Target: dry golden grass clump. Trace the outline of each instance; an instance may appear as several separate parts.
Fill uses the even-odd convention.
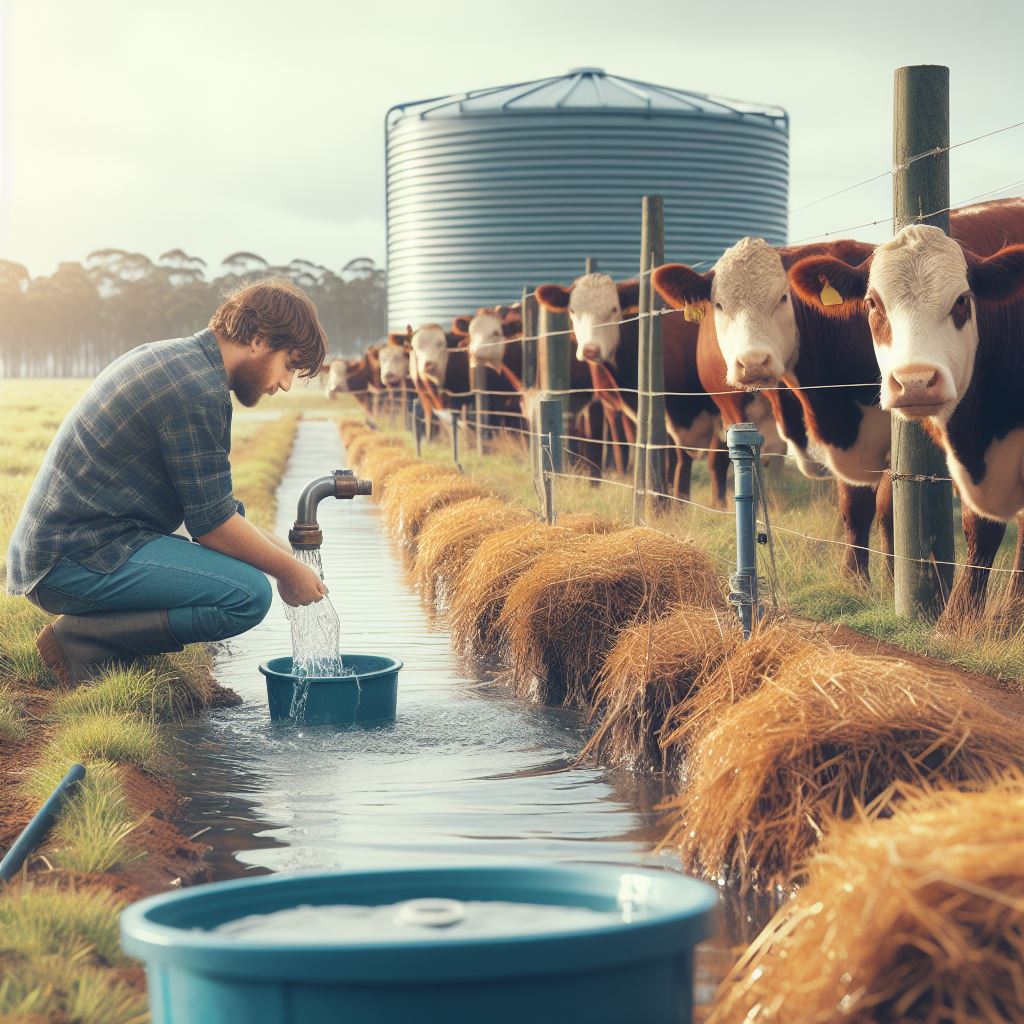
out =
[[[451,469],[441,465],[415,460],[413,464],[397,470],[380,480],[378,486],[374,486],[374,497],[381,503],[385,510],[407,489],[428,480],[433,481],[445,480],[458,475]]]
[[[383,450],[406,449],[406,443],[403,439],[395,437],[387,437],[371,431],[356,437],[346,448],[349,465],[361,471],[365,460],[369,452],[377,452]]]
[[[539,557],[572,540],[579,535],[565,526],[549,526],[543,523],[532,523],[503,530],[484,539],[466,565],[458,585],[450,595],[448,617],[453,644],[458,652],[481,663],[502,664],[506,645],[503,632],[498,626],[498,620],[510,589],[522,573],[529,569]]]
[[[408,467],[422,464],[413,456],[401,449],[389,448],[378,450],[370,450],[363,459],[359,471],[360,476],[371,481],[373,485],[373,496],[379,500],[382,491],[390,477],[400,470]]]
[[[557,516],[557,524],[578,533],[606,534],[622,529],[622,524],[604,516],[588,513],[574,513]]]
[[[690,750],[683,792],[671,802],[679,821],[665,842],[679,844],[685,861],[710,873],[726,872],[743,886],[794,881],[796,867],[821,837],[824,820],[850,817],[858,804],[881,814],[893,801],[897,785],[977,784],[1024,763],[1024,736],[1019,723],[997,711],[953,676],[930,672],[894,658],[858,655],[842,650],[815,650],[783,662],[773,678],[764,678],[755,693],[719,713],[717,721]]]
[[[807,868],[807,881],[797,895],[780,910],[722,984],[708,1024],[740,1024],[754,1020],[768,1024],[827,1024],[839,1020],[853,1024],[872,1024],[877,1021],[1008,1024],[1024,1020],[1024,780],[1010,777],[981,792],[908,792],[893,817],[835,824]]]
[[[662,739],[662,746],[673,749],[665,755],[672,763],[678,763],[679,754],[698,740],[701,735],[716,724],[718,717],[723,710],[755,692],[766,678],[773,678],[785,663],[815,652],[831,651],[832,647],[823,641],[810,639],[783,622],[760,624],[747,641],[733,645],[727,656],[715,666],[697,687],[691,689],[667,714]]]
[[[660,618],[681,603],[710,607],[721,604],[722,580],[710,556],[692,544],[642,527],[602,534],[581,535],[540,557],[510,588],[498,626],[507,632],[512,682],[519,692],[546,703],[589,707],[595,679],[620,630],[645,620]]]
[[[580,756],[629,766],[666,771],[676,768],[682,749],[678,744],[663,745],[661,741],[668,714],[690,696],[742,641],[742,633],[733,612],[685,604],[660,619],[643,622],[621,631],[596,680],[594,715],[601,715],[600,724]]]
[[[362,421],[349,418],[339,420],[338,427],[341,438],[343,443],[346,447],[359,436],[364,433],[372,433],[369,427]]]
[[[448,604],[455,590],[455,584],[462,579],[465,568],[486,537],[513,527],[537,523],[528,512],[491,497],[475,497],[450,505],[439,514],[430,516],[420,532],[417,542],[415,572],[418,586],[426,599],[440,607]]]
[[[421,529],[431,516],[450,505],[475,497],[487,497],[487,491],[478,484],[451,470],[445,470],[441,475],[401,486],[389,486],[383,504],[389,528],[394,536],[411,548],[416,542]]]

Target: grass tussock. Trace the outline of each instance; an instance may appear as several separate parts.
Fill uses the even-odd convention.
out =
[[[126,840],[138,823],[126,801],[122,784],[116,765],[106,761],[89,761],[86,774],[63,805],[60,817],[47,839],[47,856],[56,867],[83,873],[108,871],[122,864],[138,859],[140,854],[127,845]],[[48,760],[30,776],[23,788],[41,803],[54,789],[69,766]]]
[[[373,495],[378,501],[392,476],[401,470],[423,464],[404,449],[388,448],[369,452],[363,461],[360,473],[362,477],[371,481],[373,486]]]
[[[47,760],[67,767],[74,763],[101,760],[133,765],[145,770],[159,770],[163,765],[165,753],[163,738],[155,725],[136,716],[86,713],[65,722],[51,738],[47,748]]]
[[[1024,785],[1014,777],[981,792],[918,792],[907,794],[893,817],[836,824],[807,868],[807,883],[777,914],[722,984],[710,1021],[714,1024],[741,1024],[750,1020],[823,1024],[838,1020],[859,1024],[881,1021],[1010,1024],[1024,1017]]]
[[[0,983],[0,1019],[9,1024],[106,1024],[145,1024],[150,1020],[146,996],[104,969],[81,967],[58,958],[49,957],[35,962],[14,961],[10,970],[3,971],[4,964],[0,962],[3,979]]]
[[[446,480],[458,475],[450,467],[414,460],[413,464],[396,470],[374,488],[374,497],[381,503],[386,515],[388,510],[398,499],[400,494],[409,488],[426,481]]]
[[[417,583],[425,599],[432,604],[446,606],[454,591],[454,584],[463,578],[465,568],[485,538],[502,530],[537,522],[529,513],[491,497],[474,497],[448,506],[442,514],[430,516],[419,534],[414,568]]]
[[[663,747],[672,748],[671,760],[676,764],[680,753],[698,741],[700,736],[714,726],[723,711],[756,691],[765,679],[773,679],[784,664],[822,649],[822,644],[798,632],[784,622],[761,623],[747,641],[735,645],[724,659],[713,668],[700,684],[683,697],[668,713],[662,738]]]
[[[472,498],[486,497],[487,493],[480,485],[453,471],[445,475],[399,488],[390,487],[384,501],[384,509],[389,529],[394,536],[408,547],[413,547],[417,542],[420,532],[430,517],[456,503]]]
[[[16,742],[25,738],[27,732],[21,710],[21,703],[16,695],[12,693],[8,687],[0,684],[0,742]]]
[[[899,659],[861,655],[824,647],[784,661],[751,696],[724,710],[688,754],[688,776],[682,793],[670,803],[678,819],[666,842],[679,845],[685,862],[713,874],[723,872],[743,886],[793,882],[797,867],[820,839],[825,821],[852,816],[859,805],[881,814],[893,803],[899,785],[970,785],[984,782],[1024,762],[1024,739],[1018,723],[991,707],[955,677],[928,672]]]
[[[155,721],[183,721],[196,716],[207,706],[211,688],[203,677],[132,666],[110,670],[94,683],[81,687],[58,698],[54,711],[59,721],[70,721],[86,716],[104,715],[118,717],[137,715]]]
[[[520,693],[547,703],[590,707],[594,681],[620,630],[642,621],[659,618],[678,605],[721,606],[722,581],[712,559],[692,543],[681,541],[643,527],[609,533],[580,536],[540,557],[511,585],[498,625],[507,633],[512,682]]]
[[[24,615],[0,618],[4,628],[0,634],[0,682],[20,682],[48,689],[59,687],[59,681],[44,665],[35,646],[35,637],[44,622],[51,620],[49,615],[38,624],[31,616]],[[23,598],[13,598],[25,606],[32,608],[29,602]]]
[[[506,529],[485,538],[467,563],[458,587],[449,597],[448,618],[454,647],[460,654],[481,664],[501,665],[506,647],[505,636],[498,623],[510,588],[540,557],[573,540],[578,534],[565,526],[551,526],[541,523],[531,523]]]
[[[342,442],[346,448],[357,438],[365,434],[372,436],[376,433],[370,429],[364,421],[350,418],[344,418],[339,420],[338,427]]]
[[[572,513],[556,516],[556,524],[581,534],[604,534],[613,532],[623,528],[621,524],[606,516],[588,513]]]
[[[666,720],[674,708],[691,696],[742,641],[742,634],[732,613],[684,604],[660,619],[643,622],[622,631],[599,671],[595,687],[593,716],[599,716],[599,724],[580,757],[593,757],[605,763],[623,764],[630,767],[666,771],[675,769],[682,751],[679,745],[662,743]]]

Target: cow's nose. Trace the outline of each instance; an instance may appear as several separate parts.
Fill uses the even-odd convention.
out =
[[[432,361],[427,361],[424,365],[424,369],[428,372],[433,372],[435,369],[435,365]]]
[[[737,362],[741,370],[745,375],[758,376],[763,376],[769,371],[770,353],[764,350],[748,350],[737,356]]]
[[[590,360],[594,360],[598,358],[600,354],[600,349],[598,345],[594,344],[588,344],[583,346],[583,353],[584,359]]]
[[[920,405],[941,404],[946,397],[941,375],[938,369],[933,366],[922,364],[915,364],[893,370],[890,375],[890,391],[892,398],[892,403],[895,407]]]

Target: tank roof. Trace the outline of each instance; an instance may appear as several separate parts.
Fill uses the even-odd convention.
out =
[[[789,123],[786,111],[778,106],[747,102],[654,84],[609,74],[604,69],[595,67],[577,67],[563,75],[421,100],[394,106],[388,111],[388,121],[412,116],[421,119],[450,118],[501,113],[586,112],[634,112],[640,114],[687,115],[767,119],[785,126]]]

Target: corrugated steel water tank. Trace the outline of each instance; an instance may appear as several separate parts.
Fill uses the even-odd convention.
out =
[[[781,108],[738,102],[612,76],[597,68],[578,68],[563,76],[395,106],[387,114],[388,300],[391,329],[433,321],[442,323],[483,306],[518,298],[524,284],[571,280],[582,272],[585,256],[597,258],[600,269],[621,278],[638,272],[641,195],[658,193],[664,198],[667,258],[692,263],[717,260],[724,248],[746,235],[760,236],[777,245],[786,241],[788,193],[788,116]]]

